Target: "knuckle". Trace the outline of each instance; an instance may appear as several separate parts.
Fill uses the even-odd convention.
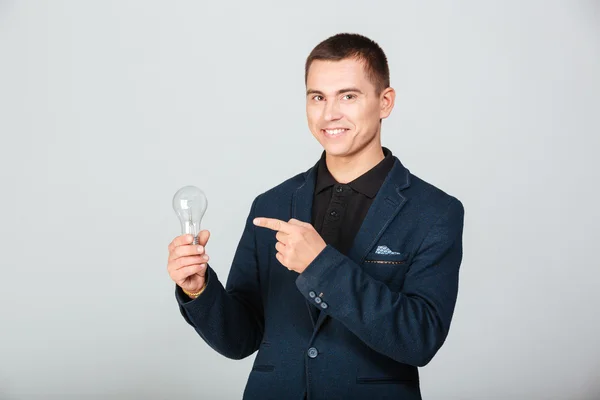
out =
[[[198,262],[198,257],[194,256],[187,256],[189,257],[184,257],[185,261],[185,266],[190,266]]]
[[[174,248],[173,252],[172,252],[174,257],[177,258],[181,256],[181,246],[180,248],[179,246]]]

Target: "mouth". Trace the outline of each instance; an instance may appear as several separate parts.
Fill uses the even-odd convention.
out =
[[[345,135],[344,134],[350,129],[344,128],[335,128],[331,129],[321,129],[321,131],[326,137],[331,138],[338,138]]]

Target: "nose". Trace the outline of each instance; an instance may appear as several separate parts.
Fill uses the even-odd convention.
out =
[[[323,116],[325,121],[335,121],[341,119],[342,116],[340,111],[338,102],[336,100],[333,100],[326,102],[324,109],[324,114]]]

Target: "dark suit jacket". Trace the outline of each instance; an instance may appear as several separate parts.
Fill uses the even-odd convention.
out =
[[[210,347],[228,358],[243,359],[258,350],[244,393],[243,399],[345,399],[421,399],[417,367],[426,365],[441,347],[448,334],[457,296],[460,264],[462,259],[463,205],[459,200],[413,175],[395,158],[395,163],[374,200],[347,256],[328,245],[300,275],[283,267],[275,257],[276,232],[252,225],[253,218],[259,216],[287,220],[294,218],[310,223],[316,166],[259,195],[254,199],[224,288],[212,267],[207,269],[207,287],[203,294],[190,302],[177,286],[176,293],[182,315]],[[377,251],[378,246],[386,246],[393,253],[383,254]],[[321,311],[316,318],[315,308]]]

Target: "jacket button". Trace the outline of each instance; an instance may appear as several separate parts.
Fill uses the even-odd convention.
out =
[[[326,309],[328,306],[329,305],[325,302],[322,302],[321,304],[321,308]]]
[[[318,304],[322,302],[322,299],[320,297],[316,297],[315,300],[316,303]]]
[[[342,186],[337,186],[336,188],[336,192],[339,193],[341,193],[343,190]]]
[[[312,347],[308,349],[308,356],[313,359],[317,357],[318,353],[318,350],[314,347]]]
[[[314,291],[310,291],[309,293],[309,297],[314,298],[316,297],[316,293]]]

